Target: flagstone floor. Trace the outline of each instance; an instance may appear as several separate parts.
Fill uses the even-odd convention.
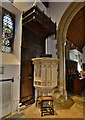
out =
[[[83,118],[83,117],[85,113],[85,99],[83,97],[75,96],[71,96],[69,99],[65,100],[62,98],[57,99],[59,100],[54,101],[54,106],[55,114],[53,115],[45,115],[42,117],[41,117],[41,113],[39,105],[37,108],[35,105],[35,103],[29,106],[23,110],[19,112],[21,113],[18,114],[23,113],[23,117],[22,115],[21,118],[79,118]]]

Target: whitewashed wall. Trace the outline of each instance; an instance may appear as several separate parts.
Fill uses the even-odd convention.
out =
[[[21,55],[20,57],[21,53],[21,45],[22,29],[22,12],[20,12],[26,10],[26,6],[28,9],[28,4],[29,4],[30,8],[33,3],[24,3],[25,4],[21,3],[21,2],[15,5],[14,5],[6,0],[4,3],[2,0],[3,4],[2,3],[3,7],[14,14],[15,14],[15,29],[14,44],[14,50],[12,54],[10,53],[1,53],[0,51],[0,59],[2,56],[2,59],[0,61],[0,66],[3,66],[4,68],[4,72],[3,76],[1,73],[0,75],[0,79],[8,79],[14,77],[14,82],[12,84],[12,110],[11,112],[15,111],[17,108],[20,97],[20,65]],[[0,92],[1,90],[0,99],[0,118],[4,116],[5,115],[7,115],[2,113],[6,113],[6,112],[5,108],[3,111],[2,102],[2,96],[4,96],[4,94],[2,94],[2,84],[0,84]],[[46,10],[45,6],[40,3],[38,3],[39,7],[46,12]],[[18,6],[21,5],[21,8]],[[17,8],[18,7],[20,8]]]
[[[48,11],[48,15],[52,17],[50,18],[55,22],[56,22],[57,27],[55,28],[58,28],[58,25],[61,19],[61,18],[69,5],[70,5],[71,2],[50,2]],[[48,51],[51,51],[54,55],[54,52],[53,45],[50,44],[55,44],[56,43],[51,43],[49,40],[48,47]],[[77,55],[81,53],[76,52],[74,53],[74,51],[70,51],[70,58],[73,60],[75,60],[75,53],[76,53]],[[83,49],[83,56],[81,55],[80,54],[82,61],[83,62],[85,63],[85,46]],[[79,69],[81,69],[80,67]],[[54,45],[54,46],[55,46],[56,45]],[[50,46],[50,47],[49,48],[49,46]],[[53,51],[52,52],[52,50],[53,50]],[[80,65],[81,65],[81,64],[80,63]]]
[[[49,4],[49,8],[47,9],[47,13],[50,18],[51,16],[52,21],[55,22],[56,22],[56,31],[58,26],[58,25],[63,14],[67,8],[69,6],[70,2],[50,2]],[[57,40],[54,39],[53,41],[52,37],[53,36],[49,37],[46,41],[46,53],[52,54],[52,57],[56,58],[57,56],[57,49],[56,48]]]
[[[14,50],[12,54],[10,53],[1,53],[0,51],[0,57],[1,55],[2,57],[2,62],[0,59],[0,66],[3,66],[4,68],[4,74],[2,74],[0,75],[0,79],[12,79],[10,78],[14,77],[14,81],[12,87],[12,107],[11,111],[12,110],[11,112],[16,110],[16,108],[17,108],[20,97],[20,59],[21,55],[20,57],[21,53],[20,55],[21,49],[20,51],[21,41],[21,33],[22,29],[21,16],[22,14],[19,9],[15,8],[11,3],[7,2],[3,2],[2,5],[3,7],[14,14],[15,14],[15,29],[14,44]],[[2,101],[1,96],[4,96],[4,92],[2,95],[3,90],[2,92],[2,86],[0,83],[0,118],[4,116],[5,115],[6,115],[6,111],[7,110],[3,109],[2,104],[3,100],[2,102],[1,99]],[[3,114],[4,112],[5,114]],[[1,60],[1,57],[0,58]],[[5,102],[6,104],[6,101]]]
[[[79,72],[82,71],[82,64],[83,58],[83,54],[79,52],[79,51],[75,49],[76,50],[70,50],[70,54],[69,52],[70,56],[70,59],[78,62],[78,64],[77,68]]]
[[[20,66],[18,65],[3,65],[4,69],[4,74],[2,75],[2,79],[9,79],[14,78],[14,82],[12,84],[12,88],[11,93],[12,91],[12,97],[11,95],[12,99],[12,111],[11,112],[16,110],[17,108],[20,97],[19,93],[20,95],[20,77],[19,70]],[[4,97],[4,94],[3,95]]]
[[[40,0],[31,0],[33,1],[29,0],[14,0],[14,3],[13,3],[17,8],[18,6],[18,10],[19,9],[22,11],[27,11],[29,9],[35,4],[43,11],[46,13],[47,13],[47,11],[46,7],[42,4]]]
[[[52,54],[52,57],[55,58],[57,57],[56,52],[57,52],[56,49],[57,40],[55,40],[55,39],[52,35],[50,38],[49,36],[46,40],[46,54]]]
[[[58,26],[59,23],[62,16],[67,8],[70,4],[70,2],[50,2],[49,7],[49,14],[54,22],[56,22],[57,26]]]

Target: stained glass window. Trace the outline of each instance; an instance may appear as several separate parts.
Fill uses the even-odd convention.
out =
[[[10,13],[6,13],[3,15],[2,22],[3,26],[2,24],[3,28],[2,29],[2,43],[1,41],[2,48],[2,52],[5,52],[8,53],[6,52],[10,53],[11,52],[13,48],[12,49],[13,45],[11,44],[13,44],[14,30],[14,22]]]

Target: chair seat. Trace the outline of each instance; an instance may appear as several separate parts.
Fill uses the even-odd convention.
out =
[[[54,110],[53,101],[53,97],[51,96],[39,96],[37,100],[36,105],[37,107],[37,102],[40,102],[41,106],[41,116],[43,116],[43,113],[48,113],[52,115],[54,115]]]

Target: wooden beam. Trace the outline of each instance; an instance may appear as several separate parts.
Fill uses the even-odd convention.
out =
[[[49,6],[49,2],[42,2],[47,9]]]

